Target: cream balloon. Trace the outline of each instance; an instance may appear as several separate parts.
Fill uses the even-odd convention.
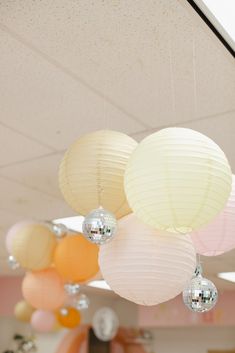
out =
[[[84,136],[77,140],[67,151],[60,166],[59,179],[59,183],[61,191],[67,203],[79,214],[86,215],[91,211],[98,208],[100,206],[113,213],[119,218],[131,212],[126,200],[123,182],[126,165],[129,158],[132,153],[137,146],[137,142],[130,137],[122,133],[108,130],[100,130]]]
[[[136,149],[129,160],[125,175],[125,189],[129,205],[138,218],[147,224],[155,228],[171,232],[180,232],[185,233],[193,231],[210,222],[224,207],[231,191],[232,175],[229,164],[223,151],[208,137],[194,130],[182,128],[167,128],[154,133],[143,140]]]
[[[28,322],[31,320],[31,317],[35,309],[27,302],[23,300],[19,302],[18,302],[15,307],[14,310],[14,314],[15,316],[19,321]]]
[[[191,238],[187,235],[183,235],[175,233],[168,233],[161,231],[157,231],[142,223],[132,214],[125,217],[118,222],[118,229],[117,234],[111,242],[104,245],[100,248],[99,259],[100,268],[104,278],[112,289],[120,296],[137,304],[146,305],[155,305],[171,299],[180,294],[192,276],[194,272],[196,264],[196,255]]]
[[[40,270],[48,268],[52,263],[54,251],[56,247],[56,239],[54,235],[45,225],[41,224],[30,224],[19,229],[17,233],[14,237],[12,247],[12,254],[17,261],[23,268],[31,270]]]

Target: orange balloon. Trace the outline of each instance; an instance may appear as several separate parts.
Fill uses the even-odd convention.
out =
[[[60,324],[64,327],[69,328],[74,328],[80,324],[81,320],[81,316],[79,311],[72,307],[68,307],[57,312],[57,319],[59,323]]]
[[[83,282],[95,276],[99,270],[98,259],[98,246],[89,242],[81,235],[74,235],[68,236],[61,240],[56,249],[54,257],[54,263],[56,268],[58,272],[66,281],[77,282]]]
[[[22,289],[23,295],[27,302],[31,304],[34,308],[46,310],[54,310],[60,307],[64,303],[66,295],[65,294],[63,282],[56,270],[52,269],[47,269],[47,270],[35,272],[30,272],[25,275],[22,285]]]

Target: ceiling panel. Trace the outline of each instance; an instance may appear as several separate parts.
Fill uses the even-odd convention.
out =
[[[50,153],[52,150],[35,141],[2,125],[0,124],[0,136],[2,151],[0,154],[0,166],[11,164],[13,163],[30,159]],[[5,114],[1,109],[1,115]],[[0,76],[1,78],[1,73]],[[2,109],[2,104],[1,107]]]
[[[0,168],[0,176],[4,176],[11,180],[20,182],[20,183],[48,194],[56,197],[62,200],[62,196],[59,190],[58,183],[58,171],[60,162],[63,156],[63,153],[54,154],[33,160],[3,168]]]
[[[199,117],[225,111],[234,108],[233,90],[235,81],[233,65],[216,38],[212,38],[209,29],[189,6],[185,0],[130,1],[119,0],[111,1],[53,1],[43,0],[39,2],[32,1],[26,4],[24,0],[15,0],[0,3],[0,20],[2,28],[44,59],[52,62],[69,76],[79,81],[84,88],[88,87],[97,93],[106,93],[112,102],[145,124],[153,127],[191,120],[194,116]],[[73,96],[73,91],[68,94]],[[76,92],[74,97],[79,97]]]
[[[33,189],[27,187],[22,185],[22,184],[7,180],[0,176],[0,186],[1,204],[0,209],[6,210],[8,212],[12,212],[27,219],[32,217],[36,219],[45,220],[64,217],[71,215],[74,215],[74,213],[63,201]]]
[[[129,133],[141,130],[145,127],[134,119],[128,116],[122,111],[116,107],[105,101],[103,97],[96,94],[91,90],[85,87],[78,81],[73,79],[59,69],[36,54],[3,31],[0,31],[0,65],[1,69],[0,76],[1,80],[0,91],[1,116],[0,118],[5,124],[38,140],[52,148],[59,150],[64,149],[76,139],[83,134],[101,128],[110,128]],[[28,142],[23,140],[21,148],[18,142],[14,134],[8,143],[9,148],[14,150],[19,149],[14,160],[16,160],[20,152],[25,152],[25,158],[32,155],[37,146],[32,145],[31,149]],[[14,137],[16,143],[12,144]],[[4,155],[0,157],[4,159]]]

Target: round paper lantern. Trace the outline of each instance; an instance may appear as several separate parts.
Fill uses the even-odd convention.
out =
[[[41,224],[31,224],[19,229],[17,233],[14,237],[12,247],[12,254],[19,264],[23,267],[30,270],[41,270],[49,267],[52,263],[53,255],[56,245],[56,239],[53,233],[45,226]]]
[[[60,324],[64,327],[69,328],[73,328],[79,325],[81,320],[81,316],[79,311],[72,307],[67,307],[69,308],[64,308],[58,311],[57,315],[57,319]]]
[[[112,289],[120,296],[135,303],[145,305],[155,305],[173,298],[182,292],[187,283],[191,278],[194,272],[196,264],[196,254],[190,236],[173,233],[168,233],[161,231],[157,231],[142,223],[132,214],[125,217],[119,221],[117,235],[111,242],[104,245],[100,248],[99,259],[100,268],[104,278]]]
[[[22,286],[22,290],[24,298],[34,307],[38,309],[47,310],[52,310],[56,309],[62,305],[65,300],[65,293],[64,289],[63,282],[57,272],[53,269],[47,269],[47,270],[29,273],[26,274],[23,280]]]
[[[20,230],[26,226],[29,225],[35,224],[35,222],[31,220],[24,220],[26,221],[19,222],[12,226],[8,231],[6,235],[6,247],[9,254],[12,254],[12,248],[13,240],[15,236],[18,232]]]
[[[235,176],[233,176],[232,191],[230,195],[229,199],[225,207],[221,213],[213,220],[213,222],[198,231],[192,232],[191,236],[197,253],[206,256],[215,256],[220,255],[235,248]]]
[[[15,307],[14,310],[14,314],[16,318],[17,319],[24,322],[29,322],[34,311],[34,309],[30,304],[23,300],[19,302],[18,302]]]
[[[61,191],[67,203],[79,214],[86,215],[91,211],[101,206],[114,214],[119,218],[131,212],[127,203],[123,185],[123,179],[126,166],[128,160],[133,151],[137,147],[137,142],[130,137],[122,133],[108,130],[101,130],[86,135],[77,140],[67,151],[61,163],[59,177],[59,183]]]
[[[33,314],[31,318],[31,325],[34,330],[41,333],[45,333],[48,332],[53,331],[56,321],[55,315],[54,313],[50,311],[40,310],[36,310]]]
[[[103,307],[98,310],[95,314],[92,321],[92,327],[95,334],[98,339],[102,341],[111,341],[116,335],[118,331],[119,325],[119,320],[116,314],[111,308],[107,307]]]
[[[66,281],[73,282],[83,282],[91,278],[96,275],[99,270],[98,261],[98,249],[97,245],[91,243],[87,240],[81,235],[72,235],[65,238],[61,240],[56,249],[54,259],[54,263],[56,268],[58,272]]]
[[[228,199],[231,189],[232,176],[229,164],[223,152],[212,140],[200,133],[190,129],[180,128],[167,128],[154,133],[143,140],[136,149],[129,160],[125,175],[125,189],[129,204],[136,216],[145,223],[158,229],[173,232],[187,233],[209,223],[224,207]]]

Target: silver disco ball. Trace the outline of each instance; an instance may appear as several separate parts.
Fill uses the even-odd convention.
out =
[[[52,224],[51,229],[52,227],[52,232],[55,234],[56,238],[61,239],[65,237],[66,235],[67,237],[68,231],[67,227],[63,224]]]
[[[77,283],[66,283],[64,286],[65,292],[70,296],[74,296],[78,294],[80,290],[81,286]]]
[[[203,277],[202,278],[201,270],[197,268],[195,276],[191,280],[188,286],[183,292],[183,300],[186,306],[191,310],[195,312],[201,313],[209,311],[216,305],[218,298],[218,293],[217,289],[213,283],[209,280]]]
[[[15,270],[19,268],[20,266],[20,265],[16,260],[14,257],[15,256],[9,255],[8,260],[8,265],[10,269]]]
[[[82,311],[87,310],[89,307],[90,301],[87,295],[85,294],[81,294],[76,298],[75,297],[73,305],[77,310]]]
[[[102,245],[106,243],[111,240],[114,236],[117,228],[117,221],[114,215],[110,212],[100,207],[100,208],[94,210],[87,215],[84,220],[82,228],[84,236],[91,242],[98,245]]]

